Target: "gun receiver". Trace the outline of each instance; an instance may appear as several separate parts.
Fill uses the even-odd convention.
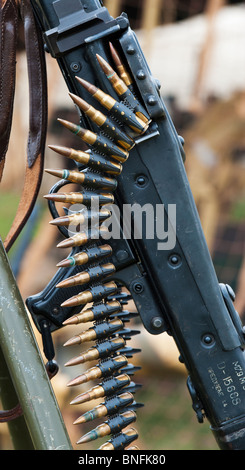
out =
[[[166,332],[172,336],[180,352],[180,358],[189,372],[188,387],[199,423],[206,415],[220,449],[245,449],[245,411],[244,388],[245,366],[243,328],[232,301],[233,294],[228,286],[219,284],[206,243],[184,167],[185,158],[182,139],[178,136],[167,110],[160,96],[158,83],[152,76],[141,49],[125,15],[114,20],[97,0],[86,1],[86,10],[81,0],[31,1],[32,4],[42,29],[47,49],[58,62],[70,91],[110,117],[113,107],[105,109],[83,82],[98,88],[118,102],[118,95],[96,59],[97,54],[113,66],[110,44],[119,52],[126,70],[133,79],[132,84],[139,107],[135,106],[135,117],[144,109],[149,128],[140,133],[131,126],[131,136],[135,143],[123,165],[123,171],[116,176],[117,186],[113,194],[121,215],[128,206],[135,208],[129,214],[127,221],[134,224],[134,233],[115,218],[114,223],[118,225],[118,238],[112,237],[107,241],[113,251],[105,260],[116,268],[106,277],[104,287],[115,281],[117,287],[124,286],[129,290],[145,328],[154,335]],[[63,322],[81,310],[80,304],[74,307],[61,306],[67,299],[88,292],[88,284],[59,289],[57,284],[84,271],[84,266],[76,265],[60,269],[42,292],[26,300],[38,329],[50,332],[62,326]],[[98,133],[98,126],[80,109],[80,126]],[[140,226],[139,214],[151,217],[151,224]],[[63,179],[52,188],[51,194],[55,194],[68,182]],[[49,200],[49,206],[53,217],[58,218],[54,200]],[[71,258],[82,251],[82,246],[73,246]],[[87,170],[82,163],[77,162],[77,170],[86,174]],[[68,238],[67,228],[58,226],[61,232]],[[108,290],[106,298],[117,294]]]

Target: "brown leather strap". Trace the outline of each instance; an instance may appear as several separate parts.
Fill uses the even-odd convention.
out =
[[[46,68],[43,42],[40,29],[37,25],[30,2],[30,0],[20,0],[19,7],[20,16],[24,26],[25,42],[28,69],[29,91],[29,132],[27,150],[27,159],[26,172],[23,190],[15,219],[4,243],[6,251],[9,250],[25,225],[34,207],[41,183],[43,171],[44,154],[47,126],[47,87]],[[14,47],[17,47],[11,40],[12,52],[11,57],[3,55],[3,60],[9,68],[10,87],[8,88],[6,83],[8,98],[9,103],[13,101],[14,88],[10,78],[15,74],[15,70],[13,66],[13,56],[15,61],[15,56]],[[4,124],[8,132],[5,132],[9,139],[10,130],[12,119],[12,108],[9,107],[4,116]],[[2,16],[2,20],[6,28],[6,18],[12,29],[17,28],[17,23],[6,16]],[[3,10],[12,4],[12,9],[16,8],[16,3],[12,0],[7,0],[4,6]],[[3,78],[4,70],[2,69],[0,76],[0,81],[7,81],[7,77]],[[1,47],[6,41],[5,35],[1,40]],[[2,87],[4,101],[5,96],[5,92]],[[0,174],[4,167],[0,165]]]
[[[1,410],[0,413],[0,423],[8,422],[13,420],[19,417],[23,414],[20,404],[17,405],[17,406],[10,410]]]
[[[29,85],[29,100],[30,104],[29,115],[29,134],[27,151],[28,165],[30,169],[38,157],[39,159],[44,152],[44,148],[46,136],[47,122],[47,91],[46,68],[46,64],[44,54],[44,46],[41,32],[36,23],[32,8],[30,4],[30,0],[22,0],[20,4],[20,11],[22,20],[24,25],[25,43],[27,58]]]
[[[18,8],[16,2],[13,0],[6,1],[0,0],[0,51],[0,134],[0,182],[1,180],[4,167],[5,158],[8,147],[11,128],[15,86],[16,66],[16,52],[18,28]]]
[[[10,230],[4,242],[4,245],[7,252],[11,247],[27,221],[35,204],[38,193],[40,187],[42,174],[43,170],[43,160],[42,155],[39,155],[36,160],[35,164],[30,168],[26,167],[25,180],[21,198],[19,204],[18,209]]]
[[[18,29],[19,13],[24,25],[25,43],[28,69],[29,89],[29,132],[27,150],[27,161],[24,186],[16,215],[11,228],[4,242],[6,251],[9,250],[29,218],[36,201],[42,179],[47,125],[47,87],[46,68],[43,43],[40,31],[36,23],[32,8],[29,0],[0,0],[0,117],[0,182],[3,173],[6,154],[8,148],[12,122],[16,69],[16,56]],[[10,421],[22,415],[22,407],[18,404],[14,409],[0,411],[0,423]],[[56,374],[48,371],[50,379]]]

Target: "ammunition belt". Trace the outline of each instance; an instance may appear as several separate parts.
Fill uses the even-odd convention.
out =
[[[67,386],[74,387],[100,378],[100,383],[91,388],[86,392],[78,395],[72,400],[71,405],[80,405],[98,398],[105,399],[99,405],[84,413],[75,420],[74,424],[82,424],[108,415],[108,420],[80,438],[77,443],[82,444],[111,434],[111,438],[98,448],[104,450],[119,450],[124,449],[139,436],[134,428],[124,429],[136,420],[135,412],[142,404],[135,402],[134,394],[139,387],[130,379],[138,369],[127,360],[140,350],[127,346],[127,341],[140,332],[126,327],[126,323],[136,314],[124,308],[131,296],[126,297],[118,283],[110,280],[110,276],[117,269],[110,260],[113,251],[109,242],[103,243],[103,236],[109,230],[102,224],[111,217],[110,205],[114,202],[113,194],[117,187],[116,177],[123,171],[123,164],[129,157],[131,148],[135,146],[135,139],[146,132],[150,123],[149,117],[123,79],[125,75],[122,69],[122,79],[103,58],[97,55],[97,60],[119,97],[118,101],[82,78],[76,78],[89,94],[93,102],[97,101],[105,110],[105,114],[80,97],[70,93],[70,97],[80,109],[98,128],[98,134],[71,122],[58,119],[61,124],[89,146],[87,151],[52,145],[51,149],[60,155],[74,161],[77,166],[77,170],[46,170],[49,174],[64,179],[57,187],[61,189],[66,183],[72,182],[78,185],[80,191],[69,193],[50,190],[50,194],[44,196],[52,206],[59,202],[68,202],[70,207],[63,216],[56,217],[57,211],[51,210],[54,219],[49,222],[58,227],[66,237],[57,247],[62,248],[70,247],[73,251],[67,258],[58,263],[58,267],[65,269],[73,266],[78,268],[77,274],[64,279],[55,286],[59,289],[65,289],[77,286],[79,292],[61,303],[61,307],[80,308],[80,311],[65,319],[64,325],[82,325],[92,321],[93,326],[67,340],[64,346],[68,347],[94,341],[94,345],[68,361],[65,366],[74,366],[96,360],[98,363],[70,381]],[[93,212],[93,203],[97,201],[97,212]],[[115,60],[116,52],[110,43],[111,50]],[[79,210],[79,204],[83,204],[83,209]]]

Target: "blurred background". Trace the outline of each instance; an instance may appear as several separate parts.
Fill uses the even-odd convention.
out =
[[[162,83],[161,92],[178,132],[185,139],[186,169],[219,280],[231,285],[236,292],[235,306],[244,320],[245,312],[245,135],[245,1],[209,0],[104,0],[113,17],[126,12],[136,32],[153,74]],[[133,345],[142,348],[142,352],[136,355],[132,362],[143,367],[135,376],[135,382],[143,384],[136,396],[137,401],[145,403],[145,407],[139,410],[135,426],[139,432],[138,446],[142,449],[205,450],[217,448],[206,421],[202,426],[197,421],[186,386],[186,372],[178,360],[178,353],[171,339],[165,334],[153,338],[143,330],[133,340]],[[58,229],[49,225],[50,215],[43,197],[57,180],[45,174],[37,204],[30,222],[9,253],[11,264],[24,299],[42,290],[56,272],[56,264],[67,255],[55,248],[59,238]],[[17,64],[17,82],[12,136],[0,190],[0,236],[4,240],[15,216],[24,179],[26,141],[28,130],[28,84],[24,49],[20,43]],[[76,440],[97,424],[74,426],[72,422],[88,408],[68,405],[72,398],[89,387],[71,392],[66,386],[68,380],[76,376],[75,368],[65,368],[64,363],[75,355],[61,345],[79,331],[79,327],[66,327],[54,334],[60,372],[52,381],[74,448],[79,449],[96,449],[102,442],[96,441],[93,445],[76,446]],[[49,126],[47,144],[52,144],[72,146],[72,138],[57,125],[57,117],[75,121],[77,116],[67,92],[66,86],[54,60],[47,56],[49,96]],[[62,168],[62,160],[47,148],[45,168]],[[12,445],[6,425],[0,425],[0,449],[11,449]],[[41,348],[41,339],[33,327]]]

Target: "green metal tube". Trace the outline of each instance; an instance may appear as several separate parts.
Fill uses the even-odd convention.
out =
[[[2,406],[4,410],[10,410],[14,408],[18,403],[18,398],[14,389],[7,365],[1,349],[0,347],[0,394],[1,398]],[[24,416],[22,415],[13,420],[9,421],[8,424],[9,431],[12,441],[13,448],[16,450],[34,450],[33,445],[28,429],[26,425]]]
[[[39,450],[73,450],[49,379],[33,332],[23,300],[21,296],[14,277],[5,251],[1,239],[0,241],[0,339],[1,347],[18,399],[23,411],[25,419],[33,444],[34,449]]]

